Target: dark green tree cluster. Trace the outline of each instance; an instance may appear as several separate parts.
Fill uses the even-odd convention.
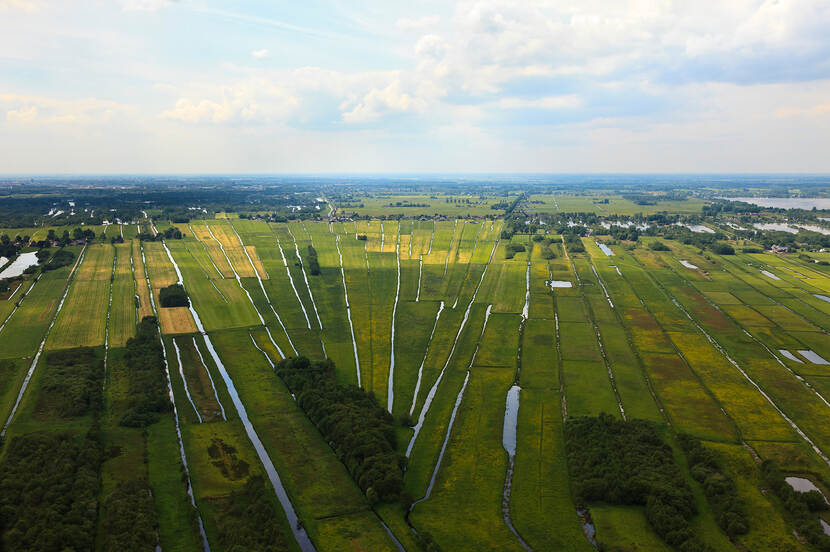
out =
[[[272,491],[264,478],[260,474],[249,478],[241,490],[233,493],[225,500],[221,515],[216,516],[218,537],[220,543],[226,552],[280,552],[289,550],[288,542],[278,522],[278,514],[273,502]]]
[[[785,480],[785,475],[774,460],[765,460],[761,467],[763,483],[771,489],[783,503],[799,534],[821,552],[830,552],[830,536],[825,535],[819,521],[817,512],[826,510],[830,507],[821,493],[815,490],[808,492],[799,492],[793,489]]]
[[[158,540],[158,523],[152,495],[146,478],[140,477],[120,484],[105,500],[100,511],[100,524],[103,542],[102,549],[110,552],[153,550]]]
[[[99,412],[102,407],[101,387],[103,376],[103,359],[98,356],[93,348],[84,347],[50,352],[46,355],[42,384],[38,393],[34,411],[38,417],[63,419],[81,416],[89,412]]]
[[[139,241],[161,241],[164,239],[182,239],[184,235],[176,227],[168,227],[167,229],[157,234],[146,232],[142,232],[138,234]]]
[[[606,413],[598,417],[575,417],[568,420],[565,427],[568,466],[577,503],[603,502],[613,504],[642,505],[646,506],[646,517],[656,533],[670,545],[684,552],[707,550],[691,530],[689,520],[696,512],[693,494],[674,459],[672,449],[662,441],[655,424],[644,420],[622,421]]]
[[[169,410],[170,406],[166,385],[164,357],[159,338],[156,317],[145,317],[137,327],[136,335],[127,341],[124,359],[130,372],[129,385],[129,407],[120,419],[120,425],[131,427],[144,427],[157,422],[159,414]]]
[[[85,439],[68,434],[38,433],[14,437],[8,444],[0,469],[0,529],[2,536],[0,550],[92,550],[94,546],[101,457],[101,444],[93,431]]]
[[[718,242],[711,246],[711,250],[715,253],[721,255],[735,255],[735,250],[731,245],[722,242]]]
[[[724,532],[731,537],[746,534],[749,529],[749,522],[743,501],[738,497],[737,490],[734,480],[724,472],[721,463],[714,451],[706,447],[697,439],[688,435],[679,435],[678,440],[687,457],[692,476],[702,487],[719,525]]]
[[[13,242],[7,234],[3,234],[0,238],[0,257],[12,258],[18,255],[22,246],[21,243],[22,238]]]
[[[505,249],[505,258],[510,259],[514,258],[515,254],[519,252],[527,251],[525,245],[518,243],[508,243]]]
[[[188,307],[190,304],[188,296],[182,284],[175,283],[160,290],[159,296],[161,307],[167,308],[170,307]]]
[[[370,501],[392,502],[399,499],[403,486],[402,479],[405,460],[395,452],[396,446],[394,419],[378,402],[374,395],[354,385],[342,385],[336,381],[333,362],[329,360],[314,362],[302,357],[282,359],[276,368],[277,374],[296,397],[299,405],[320,431]]]
[[[309,245],[307,249],[308,253],[307,258],[307,263],[309,270],[310,274],[315,275],[320,275],[320,267],[316,250],[312,245]]]
[[[568,252],[573,253],[581,253],[585,251],[584,246],[578,234],[570,232],[562,234],[565,241],[565,246]]]
[[[636,227],[630,227],[615,225],[611,225],[607,232],[609,234],[614,238],[618,240],[631,241],[635,242],[639,240],[640,232]]]
[[[43,270],[48,271],[71,265],[75,262],[76,257],[74,253],[67,249],[59,249],[52,257],[51,261],[43,266]]]
[[[653,250],[654,251],[670,251],[670,248],[661,241],[659,240],[654,240],[656,241],[652,241],[649,245],[649,249]]]

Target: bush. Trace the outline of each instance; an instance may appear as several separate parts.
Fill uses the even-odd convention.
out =
[[[670,247],[666,246],[662,241],[656,240],[649,244],[649,248],[654,251],[670,251]]]
[[[187,293],[182,285],[177,283],[162,289],[159,294],[161,307],[169,308],[170,307],[188,307],[190,304]]]

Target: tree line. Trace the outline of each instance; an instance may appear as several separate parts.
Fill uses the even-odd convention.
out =
[[[307,357],[301,357],[282,359],[276,367],[276,373],[296,397],[297,403],[319,430],[371,503],[382,502],[389,503],[400,499],[403,488],[403,470],[406,459],[396,452],[395,422],[390,413],[379,404],[374,395],[354,385],[344,385],[337,382],[335,376],[335,364],[329,359],[311,362]]]

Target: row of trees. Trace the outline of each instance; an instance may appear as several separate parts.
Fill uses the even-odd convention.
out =
[[[405,465],[405,458],[396,453],[395,423],[393,417],[378,402],[374,395],[354,385],[342,385],[336,381],[333,361],[327,360],[313,362],[304,357],[282,359],[276,367],[276,372],[295,396],[298,404],[323,435],[371,503],[398,501],[403,489],[403,469]]]
[[[320,275],[320,267],[317,253],[315,249],[312,245],[309,245],[307,249],[308,253],[307,258],[307,263],[309,270],[310,274],[315,275]]]
[[[129,407],[121,417],[120,425],[131,427],[145,427],[158,421],[160,414],[169,411],[170,407],[166,386],[164,356],[158,333],[157,318],[146,315],[137,327],[136,335],[127,341],[124,358],[130,374],[129,381]]]
[[[711,449],[707,448],[697,439],[691,436],[683,434],[678,436],[679,443],[687,457],[692,476],[702,487],[709,503],[713,511],[718,524],[725,533],[731,537],[746,534],[749,529],[749,522],[743,500],[738,495],[737,488],[734,481],[724,470],[718,457]]]

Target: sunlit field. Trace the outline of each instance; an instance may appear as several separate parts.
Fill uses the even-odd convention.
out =
[[[24,291],[0,312],[0,412],[9,423],[0,462],[16,438],[42,432],[81,442],[93,426],[111,452],[101,460],[96,497],[103,504],[123,499],[118,488],[138,484],[153,492],[147,507],[163,550],[227,549],[229,531],[243,518],[233,505],[250,491],[251,481],[265,481],[263,504],[284,550],[298,550],[297,539],[307,538],[317,550],[430,550],[435,543],[443,550],[592,550],[586,531],[608,550],[670,550],[641,505],[581,498],[574,487],[565,433],[571,419],[609,415],[618,421],[647,420],[670,450],[695,503],[689,530],[711,550],[809,550],[809,545],[794,536],[788,510],[764,488],[759,461],[774,460],[784,471],[806,475],[824,490],[830,480],[830,364],[830,304],[816,296],[830,291],[830,271],[795,256],[760,253],[712,254],[690,244],[666,239],[663,251],[650,246],[654,236],[626,242],[600,233],[573,239],[548,226],[505,233],[505,220],[488,207],[494,197],[457,204],[442,195],[405,198],[429,204],[447,218],[382,220],[390,196],[361,197],[363,219],[268,221],[225,215],[173,225],[184,234],[178,239],[141,241],[125,227],[123,243],[94,242],[72,248],[74,263],[23,281]],[[401,501],[385,502],[361,488],[361,478],[307,416],[308,397],[294,396],[273,369],[282,358],[331,359],[337,384],[365,388],[393,423],[392,443],[403,467]],[[135,372],[131,361],[137,325],[145,316],[157,316],[164,372],[175,406],[145,430],[123,424],[132,407]],[[727,539],[704,485],[696,479],[679,441],[680,434],[694,437],[717,458],[750,520],[746,530]],[[541,213],[592,212],[598,215],[657,212],[696,213],[702,208],[699,200],[659,202],[644,209],[619,195],[530,195],[527,210]],[[87,406],[70,416],[62,414],[53,364],[76,351],[88,351],[96,383],[75,383],[69,396]],[[163,307],[162,290],[177,283],[186,290],[189,306]],[[514,430],[505,421],[509,390],[516,385],[518,401]],[[96,542],[107,543],[110,522],[102,515],[94,528]],[[169,221],[141,219],[142,230],[170,228]],[[285,495],[270,493],[276,473]],[[404,207],[430,215],[433,208]],[[607,241],[611,257],[598,246]]]

